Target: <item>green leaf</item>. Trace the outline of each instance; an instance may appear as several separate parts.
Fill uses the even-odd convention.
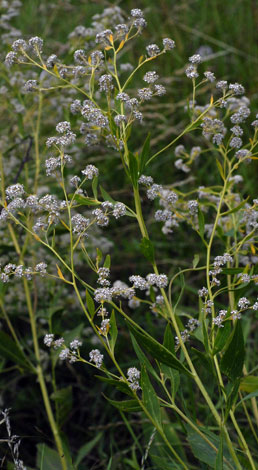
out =
[[[100,188],[101,194],[104,200],[104,201],[108,201],[114,204],[117,202],[106,192],[102,186],[100,186]]]
[[[182,465],[171,459],[173,458],[167,458],[152,454],[152,450],[150,453],[150,457],[153,462],[155,465],[155,467],[151,467],[156,469],[154,470],[182,470]]]
[[[206,351],[209,355],[209,339],[208,335],[207,324],[205,320],[203,318],[202,323],[202,327],[203,339],[203,343]]]
[[[224,327],[223,328],[219,328],[215,338],[214,347],[212,354],[215,355],[219,352],[224,348],[231,333],[231,323],[230,321],[226,321],[223,323]]]
[[[140,155],[139,168],[139,170],[140,176],[143,172],[150,154],[150,139],[151,135],[149,132],[148,135],[144,143],[142,151]]]
[[[196,268],[200,260],[200,258],[199,254],[195,254],[194,256],[193,263],[193,268]]]
[[[103,434],[103,432],[101,431],[91,440],[85,444],[80,448],[76,458],[75,461],[75,467],[77,468],[78,466],[82,461],[91,451],[94,448],[101,438]]]
[[[257,392],[253,392],[247,395],[236,404],[235,409],[244,401],[246,401],[254,397],[258,397],[258,390]]]
[[[189,427],[187,427],[188,431],[187,432],[187,439],[190,445],[192,451],[197,460],[205,463],[214,468],[216,459],[217,453],[200,435],[195,432]],[[218,447],[218,439],[216,439],[216,443]],[[214,440],[210,442],[214,443]]]
[[[219,447],[215,462],[215,470],[223,470],[223,435],[222,429],[220,432],[220,440]]]
[[[153,286],[150,286],[150,290],[149,288],[150,292],[149,294],[150,300],[154,303],[155,303],[156,297],[156,296]]]
[[[102,256],[102,252],[97,246],[96,250],[97,254],[96,259],[96,267],[98,271],[99,265],[101,262],[103,255]]]
[[[166,347],[170,352],[174,353],[175,351],[174,337],[172,333],[171,328],[169,324],[167,324],[164,335],[163,343],[164,347]]]
[[[129,152],[128,154],[129,160],[129,167],[130,177],[134,188],[137,188],[138,184],[139,174],[138,167],[138,163],[137,158],[133,153]]]
[[[12,361],[16,364],[22,367],[27,369],[31,369],[30,365],[28,363],[25,355],[23,352],[16,344],[11,338],[11,337],[4,332],[0,330],[0,356],[1,356]]]
[[[108,117],[109,119],[109,124],[111,131],[112,134],[116,139],[118,135],[118,128],[116,124],[115,123],[113,116],[110,113]]]
[[[161,366],[161,370],[165,377],[170,380],[171,388],[171,394],[174,400],[180,384],[180,377],[179,372],[166,365],[162,364]],[[170,352],[174,353],[174,337],[172,333],[171,328],[169,324],[167,324],[165,331],[164,337],[163,344]]]
[[[147,350],[152,357],[161,362],[192,377],[191,372],[178,360],[174,354],[173,354],[166,348],[148,334],[146,332],[142,333],[130,324],[128,324],[129,328],[136,340],[141,346]]]
[[[131,389],[127,383],[121,380],[117,380],[108,378],[103,376],[96,376],[98,375],[94,376],[101,381],[106,383],[110,385],[114,388],[114,387],[120,391],[134,398],[134,395]]]
[[[57,415],[58,419],[58,425],[59,425],[61,429],[63,425],[67,419],[71,410],[73,405],[72,386],[68,386],[68,387],[63,388],[56,391],[51,394],[50,398],[57,404],[58,404],[58,411]]]
[[[148,238],[144,237],[143,237],[140,244],[140,249],[145,258],[151,263],[155,262],[154,261],[154,248],[152,243]]]
[[[226,242],[226,238],[225,233],[221,226],[218,225],[216,229],[217,234],[221,240],[224,240],[222,241]]]
[[[249,375],[242,378],[240,384],[240,390],[243,391],[250,393],[258,391],[258,376]]]
[[[241,273],[244,271],[244,268],[222,268],[222,273],[225,274],[234,274],[232,275],[236,274]]]
[[[246,204],[249,198],[248,196],[248,198],[241,202],[239,205],[232,209],[227,211],[220,215],[225,216],[236,212]]]
[[[110,341],[109,339],[111,349],[114,354],[114,350],[117,338],[118,332],[115,315],[115,313],[113,309],[112,312],[110,320],[110,328],[109,332],[110,336]]]
[[[98,178],[99,177],[95,176],[92,181],[92,189],[95,200],[98,200],[98,193],[97,189],[98,183]]]
[[[57,452],[44,444],[38,444],[37,447],[37,457],[36,461],[37,467],[40,470],[62,470],[62,467],[61,463],[60,458]]]
[[[93,300],[88,290],[86,290],[86,300],[87,308],[92,319],[94,318],[95,312],[95,305]]]
[[[150,372],[157,381],[160,382],[160,378],[153,367],[148,359],[142,351],[132,334],[131,332],[131,338],[133,346],[133,347],[141,365],[145,365],[146,369]]]
[[[240,377],[241,377],[244,363],[245,353],[244,341],[241,322],[237,321],[233,332],[231,336],[231,339],[223,356],[220,365],[222,373],[228,376],[233,381]]]
[[[195,354],[200,361],[204,366],[207,371],[207,372],[209,371],[212,375],[213,373],[213,369],[211,361],[208,355],[201,351],[193,347],[191,349]]]
[[[107,254],[103,265],[104,267],[109,269],[111,264],[111,258],[109,254],[108,255]]]
[[[198,222],[200,235],[202,239],[204,239],[204,235],[205,221],[204,215],[199,206],[198,208]]]
[[[238,379],[233,385],[231,388],[230,392],[228,395],[226,403],[226,407],[224,420],[226,421],[228,417],[228,415],[230,411],[234,405],[237,399],[238,395],[239,387],[240,383],[240,379]]]
[[[151,416],[154,421],[157,428],[161,428],[162,426],[161,415],[161,411],[159,401],[155,391],[149,379],[147,371],[145,366],[143,366],[141,370],[141,378],[142,396],[142,400],[144,405],[150,414]]]
[[[216,464],[217,457],[219,452],[220,444],[221,439],[215,434],[203,427],[203,426],[199,428],[200,430],[219,451],[216,451],[197,433],[189,426],[187,426],[187,438],[190,445],[192,451],[197,460],[205,463],[211,467],[214,468]],[[224,456],[223,463],[223,470],[232,470],[232,467],[225,462],[225,457],[229,463],[232,464],[232,461],[228,450],[225,444],[226,443],[222,443],[223,447],[223,451]]]
[[[104,395],[104,396],[108,402],[121,411],[128,412],[137,412],[142,410],[142,409],[137,400],[135,399],[128,400],[118,401],[113,400]]]
[[[76,194],[73,199],[81,205],[96,206],[102,203],[100,203],[100,202],[95,199],[88,197],[83,196],[79,194]]]

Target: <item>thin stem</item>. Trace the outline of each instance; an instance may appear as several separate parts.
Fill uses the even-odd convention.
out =
[[[256,470],[256,468],[249,449],[244,437],[239,427],[232,410],[230,410],[229,414],[231,418],[233,424],[240,438],[241,443],[250,463],[252,470]],[[219,381],[220,386],[225,400],[227,399],[226,393],[224,387],[224,385],[216,356],[214,356],[214,362]]]
[[[255,430],[249,414],[248,410],[244,401],[243,402],[243,397],[240,391],[239,394],[241,399],[241,403],[244,409],[244,411],[246,415],[250,428],[257,443],[258,445],[258,437]]]
[[[210,272],[211,255],[211,251],[212,245],[215,235],[219,219],[221,215],[221,208],[223,204],[229,178],[231,174],[230,170],[229,173],[227,177],[224,181],[224,183],[221,194],[213,227],[207,248],[206,261],[206,279],[209,296],[210,301],[213,301],[213,295],[211,287],[210,276],[209,272]],[[214,332],[214,328],[212,331],[212,348],[214,345],[214,339],[215,341]],[[214,305],[212,305],[212,318],[213,320],[215,316],[215,312]]]
[[[244,450],[247,456],[251,466],[252,470],[257,470],[257,468],[254,462],[248,446],[240,428],[235,418],[233,411],[230,411],[230,416],[236,430],[238,434]]]
[[[64,454],[62,442],[59,433],[55,420],[51,406],[46,385],[40,361],[40,353],[37,334],[37,329],[35,315],[33,311],[29,289],[28,285],[28,281],[24,278],[23,280],[26,299],[30,320],[34,350],[37,363],[36,369],[39,383],[45,407],[49,422],[51,428],[58,452],[63,470],[67,470],[67,465],[66,460]]]
[[[44,404],[57,449],[60,459],[63,470],[67,470],[67,465],[66,460],[64,454],[62,442],[59,433],[55,420],[51,406],[41,364],[40,352],[38,340],[35,313],[34,313],[31,300],[29,287],[27,279],[23,278],[24,289],[29,316],[33,342],[34,351],[37,363],[36,369],[34,368],[37,375],[41,391]],[[9,231],[17,253],[20,258],[20,262],[22,263],[21,250],[17,240],[12,225],[8,224]]]
[[[159,155],[165,151],[169,148],[174,144],[182,137],[187,133],[191,131],[196,125],[209,111],[212,107],[212,104],[210,104],[210,105],[204,112],[200,114],[196,120],[191,123],[174,139],[168,144],[156,153],[147,161],[146,165],[147,165],[154,159]]]
[[[222,420],[209,395],[199,377],[191,360],[184,342],[182,339],[180,331],[178,327],[176,319],[169,302],[166,293],[164,289],[160,289],[162,294],[174,328],[176,332],[181,347],[188,365],[192,373],[194,379],[197,385],[210,409],[214,417],[220,428],[222,428],[224,432],[230,452],[238,470],[241,470],[241,466],[239,462],[226,427]],[[142,214],[140,199],[138,190],[134,189],[135,203],[137,218],[141,232],[143,237],[149,238],[147,229],[144,222]],[[153,264],[154,273],[158,274],[158,270],[155,261]]]
[[[251,400],[253,412],[257,427],[258,427],[258,411],[256,399],[255,397],[252,397]],[[248,372],[245,365],[244,364],[243,371],[243,372],[245,376],[248,375]]]
[[[42,109],[42,104],[43,100],[42,93],[39,93],[38,97],[39,101],[38,106],[38,112],[37,117],[36,126],[34,134],[35,150],[35,156],[36,166],[35,177],[34,182],[35,180],[34,189],[34,193],[37,194],[38,180],[40,169],[40,165],[39,144],[39,139],[40,125]]]

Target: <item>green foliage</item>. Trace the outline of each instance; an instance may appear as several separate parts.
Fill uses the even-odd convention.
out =
[[[221,362],[221,371],[226,375],[232,380],[239,378],[242,374],[243,367],[244,363],[245,353],[244,341],[241,323],[237,321],[234,330],[230,338],[225,352],[223,355]]]
[[[143,394],[142,397],[143,404],[147,410],[150,416],[153,421],[155,427],[158,429],[161,427],[161,411],[159,401],[157,396],[148,376],[145,366],[143,366],[141,372],[141,385]]]
[[[28,362],[24,353],[21,348],[18,347],[12,339],[11,339],[9,335],[8,335],[2,331],[0,331],[0,353],[2,358],[9,359],[22,368],[31,370],[31,367]]]
[[[141,332],[130,324],[129,323],[129,328],[132,334],[140,345],[147,350],[150,355],[155,359],[187,375],[191,376],[191,374],[183,364],[177,359],[175,355],[170,352],[167,348],[163,346],[157,341],[152,337],[146,333]]]

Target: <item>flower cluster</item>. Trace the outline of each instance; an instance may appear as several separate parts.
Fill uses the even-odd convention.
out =
[[[128,369],[127,374],[129,385],[129,386],[132,390],[136,391],[141,389],[139,382],[140,376],[140,372],[137,368],[133,367],[132,367]]]
[[[89,356],[89,362],[93,362],[94,364],[97,368],[101,368],[103,361],[104,356],[102,355],[98,349],[93,349],[95,350],[90,351]]]
[[[82,345],[81,341],[77,339],[70,341],[69,346],[68,348],[65,344],[65,340],[62,337],[55,340],[54,335],[55,334],[50,333],[45,335],[44,340],[43,339],[44,343],[48,348],[52,347],[56,350],[57,350],[61,349],[59,353],[59,359],[63,361],[67,360],[71,363],[72,363],[76,362],[79,358],[78,353],[79,353],[79,349]]]
[[[200,324],[199,320],[192,318],[190,318],[186,326],[185,330],[181,331],[180,332],[181,340],[185,343],[190,337],[190,333],[194,331]],[[180,341],[178,336],[175,336],[175,344],[178,348],[180,345]]]
[[[0,278],[3,283],[7,283],[9,282],[11,277],[17,278],[19,279],[24,278],[28,280],[32,280],[33,275],[37,275],[38,274],[42,276],[43,276],[47,273],[46,269],[48,265],[44,262],[39,262],[34,268],[30,267],[26,267],[23,265],[18,265],[11,263],[6,264],[2,269],[2,271],[0,274]]]
[[[165,288],[167,286],[168,282],[167,276],[164,274],[159,274],[159,275],[152,273],[151,273],[146,276],[146,279],[145,279],[138,275],[134,275],[130,276],[129,281],[133,284],[133,288],[137,288],[141,290],[145,290],[149,289],[150,286],[155,286],[161,289],[161,288]]]
[[[220,284],[220,280],[217,279],[217,275],[221,273],[222,271],[222,266],[226,265],[228,262],[229,264],[233,262],[233,260],[232,256],[227,253],[225,253],[225,254],[221,256],[217,256],[214,261],[213,266],[213,270],[212,268],[209,272],[210,277],[211,275],[211,286],[219,286]]]

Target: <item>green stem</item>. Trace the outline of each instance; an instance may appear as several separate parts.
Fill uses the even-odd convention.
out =
[[[253,412],[257,427],[258,427],[258,411],[256,399],[257,398],[253,397],[252,396],[251,401]],[[243,372],[245,376],[248,375],[248,372],[245,365],[244,364],[243,371]]]
[[[220,428],[222,428],[225,434],[228,445],[230,452],[238,470],[241,470],[241,466],[239,462],[226,427],[222,420],[209,395],[201,381],[197,373],[189,355],[187,349],[183,340],[180,333],[175,316],[169,303],[165,290],[161,288],[161,292],[163,297],[173,325],[180,343],[180,345],[184,354],[189,367],[193,375],[193,379],[201,392],[213,415]],[[134,189],[135,205],[136,210],[137,218],[141,232],[143,237],[149,238],[147,229],[144,222],[142,214],[140,198],[138,189]],[[158,271],[155,261],[153,264],[154,272],[158,275]]]
[[[43,99],[42,97],[42,93],[39,93],[39,97],[38,112],[37,117],[36,126],[34,134],[35,150],[35,156],[36,168],[34,182],[35,182],[34,187],[34,192],[36,195],[37,191],[38,183],[38,179],[40,171],[40,165],[39,144],[39,140],[40,124],[42,109],[42,103]]]
[[[31,301],[30,293],[28,283],[28,281],[24,278],[23,280],[26,299],[30,321],[35,355],[37,363],[36,370],[39,383],[43,399],[44,404],[50,425],[62,466],[62,470],[67,470],[67,465],[66,460],[64,454],[62,442],[59,433],[55,420],[51,406],[46,385],[40,361],[40,353],[38,340],[37,333],[36,320]]]
[[[238,434],[244,450],[247,456],[251,466],[252,470],[256,470],[256,468],[249,449],[246,442],[244,437],[238,425],[233,412],[231,409],[229,413],[233,424]],[[219,367],[218,361],[216,356],[214,356],[214,362],[216,369],[220,386],[225,400],[227,399],[226,393],[224,387],[224,385]]]
[[[156,153],[147,161],[146,166],[154,159],[159,155],[165,151],[169,148],[174,144],[182,137],[187,133],[191,131],[204,116],[208,113],[212,106],[212,104],[210,104],[210,106],[202,113],[198,116],[196,120],[191,123],[174,139],[168,144]]]
[[[200,429],[186,416],[173,402],[171,405],[165,402],[167,406],[173,410],[190,426],[216,453],[218,452],[218,448],[211,442],[205,434],[200,431]],[[232,466],[228,460],[224,457],[223,456],[224,461],[234,470]]]
[[[257,470],[257,468],[254,462],[248,446],[240,428],[235,418],[233,411],[231,409],[230,414],[230,416],[235,428],[237,432],[241,442],[244,450],[247,456],[251,466],[252,470]]]
[[[36,372],[38,379],[46,412],[56,445],[57,450],[59,455],[62,467],[62,470],[67,470],[67,465],[64,454],[63,449],[62,443],[52,410],[44,377],[43,372],[41,365],[39,345],[38,341],[35,314],[32,306],[28,282],[27,279],[23,278],[24,287],[27,306],[29,315],[32,334],[33,343],[34,351],[37,363]],[[17,240],[12,225],[8,224],[9,231],[14,245],[17,253],[20,257],[20,261],[22,264],[21,251]]]
[[[258,437],[255,430],[252,422],[247,408],[242,395],[240,391],[239,394],[239,395],[241,399],[242,405],[244,409],[244,411],[246,415],[250,428],[257,443],[258,445]]]

